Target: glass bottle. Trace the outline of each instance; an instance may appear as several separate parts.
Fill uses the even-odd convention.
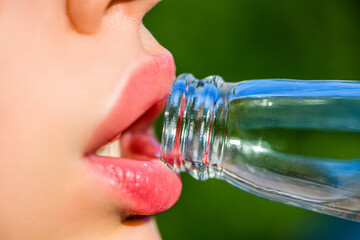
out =
[[[360,222],[360,81],[330,81],[322,80],[310,81],[279,79],[252,80],[235,83],[225,83],[220,76],[211,76],[200,81],[190,74],[183,74],[175,81],[166,107],[161,145],[161,158],[176,172],[186,171],[199,180],[214,178],[223,180],[253,194],[273,200],[315,211]]]

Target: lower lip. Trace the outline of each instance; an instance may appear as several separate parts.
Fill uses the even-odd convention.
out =
[[[180,178],[160,160],[154,157],[150,154],[145,155],[144,149],[148,149],[154,153],[154,138],[147,135],[135,134],[124,141],[134,143],[127,144],[122,142],[127,148],[132,147],[140,147],[139,142],[141,142],[143,148],[136,152],[141,154],[127,154],[126,158],[100,157],[102,156],[91,155],[88,157],[92,166],[96,171],[101,180],[113,199],[119,204],[121,208],[132,214],[147,215],[152,215],[166,210],[173,206],[180,196],[182,186]]]

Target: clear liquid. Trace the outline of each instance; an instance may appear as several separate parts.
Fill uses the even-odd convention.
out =
[[[315,210],[328,211],[332,214],[341,209],[341,214],[348,214],[347,218],[357,218],[357,213],[360,209],[360,190],[360,98],[305,98],[283,97],[270,97],[268,98],[236,98],[231,100],[229,104],[226,132],[226,143],[224,151],[223,171],[220,178],[248,191],[263,196],[269,194],[269,198],[273,198],[274,192],[278,200],[287,202],[287,197],[293,200],[288,204],[297,205]]]

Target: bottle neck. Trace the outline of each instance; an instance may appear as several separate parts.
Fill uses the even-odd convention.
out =
[[[227,109],[229,96],[231,89],[230,85],[224,82],[220,76],[212,76],[202,80],[198,80],[190,74],[182,74],[175,82],[168,100],[165,114],[161,145],[161,158],[175,171],[179,172],[184,171],[188,172],[194,177],[200,180],[205,180],[209,178],[219,178],[222,168],[222,160],[224,145]]]

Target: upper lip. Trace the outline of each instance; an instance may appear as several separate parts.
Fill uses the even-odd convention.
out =
[[[168,209],[176,202],[180,194],[181,188],[181,182],[176,174],[172,172],[169,168],[153,155],[148,156],[147,160],[142,161],[126,158],[117,158],[101,157],[95,156],[94,152],[100,147],[120,135],[126,131],[140,132],[146,130],[154,119],[165,108],[165,100],[161,104],[157,104],[168,95],[175,77],[175,67],[173,57],[169,52],[162,55],[146,55],[139,60],[137,62],[126,75],[127,81],[117,101],[113,104],[112,109],[104,119],[94,133],[86,151],[86,156],[97,169],[105,185],[113,199],[125,208],[130,214],[151,215]],[[132,159],[137,157],[133,156],[129,155]],[[142,154],[146,153],[145,149]]]
[[[145,113],[152,108],[151,121],[165,108],[166,101],[161,101],[168,96],[175,78],[175,66],[173,58],[170,52],[162,55],[146,55],[138,61],[130,69],[127,74],[127,79],[126,84],[109,113],[101,123],[94,133],[87,148],[86,153],[91,154],[101,146],[110,141],[129,128],[130,126],[133,127],[135,121],[141,117]]]

